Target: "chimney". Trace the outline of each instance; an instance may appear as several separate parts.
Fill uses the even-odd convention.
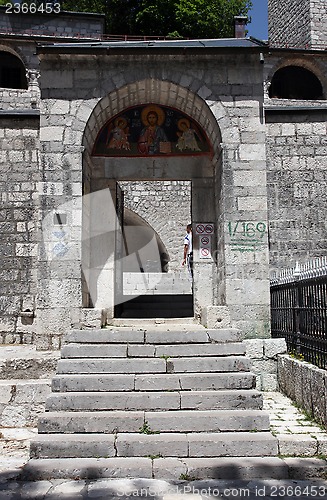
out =
[[[248,21],[248,17],[246,16],[234,16],[234,37],[237,38],[245,38],[245,31],[246,25]]]

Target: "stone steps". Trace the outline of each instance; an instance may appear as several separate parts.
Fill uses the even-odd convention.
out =
[[[82,378],[79,374],[61,375],[56,375],[52,380],[52,392],[85,392],[130,391],[201,391],[231,389],[253,389],[255,386],[255,375],[247,372],[226,372],[224,373],[175,374],[111,374],[84,374]]]
[[[40,416],[38,428],[40,433],[97,433],[134,432],[139,433],[145,426],[153,432],[222,432],[265,431],[269,429],[269,415],[261,410],[200,410],[142,411],[132,410],[128,411],[118,410],[95,411],[91,409],[87,411],[59,411],[47,412]]]
[[[277,454],[277,440],[269,431],[269,415],[262,410],[262,395],[254,389],[254,375],[250,371],[250,361],[246,356],[241,333],[234,329],[213,330],[186,326],[182,329],[165,327],[151,328],[114,328],[98,330],[74,330],[67,334],[52,386],[53,390],[46,403],[46,412],[40,416],[38,425],[39,435],[31,444],[31,460],[26,469],[32,477],[37,474],[37,478],[46,477],[52,467],[52,477],[115,477],[132,477],[137,466],[136,477],[165,477],[167,465],[168,476],[172,474],[172,463],[182,475],[191,467],[185,461],[206,459],[206,469],[217,467],[223,471],[227,463],[213,461],[225,457],[271,457]],[[154,458],[163,456],[167,461],[158,463]]]
[[[33,459],[25,466],[21,479],[34,480],[68,479],[113,478],[149,478],[173,480],[188,479],[214,479],[231,480],[274,479],[278,480],[294,476],[296,471],[293,471],[286,461],[275,457],[246,457],[191,458],[159,458],[129,457],[99,458]],[[300,479],[305,478],[302,467]],[[319,465],[315,464],[315,471]]]
[[[64,345],[61,351],[61,359],[78,358],[107,358],[126,357],[130,358],[151,357],[159,358],[168,357],[186,357],[209,356],[229,356],[234,355],[245,356],[245,346],[241,343],[231,343],[225,344],[220,343],[214,344],[207,343],[186,345],[184,344],[161,345],[151,344],[114,344],[102,345],[82,344],[84,343]]]
[[[149,435],[132,433],[100,434],[87,435],[83,434],[63,435],[53,435],[50,442],[47,435],[39,435],[31,444],[31,457],[40,459],[45,458],[98,458],[121,457],[210,457],[267,456],[277,455],[277,445],[275,440],[269,432],[258,432],[253,434],[237,432],[229,433],[170,433]]]
[[[200,328],[195,328],[190,325],[185,325],[184,329],[180,329],[175,325],[162,325],[153,328],[149,325],[149,329],[142,328],[142,322],[140,326],[132,328],[126,327],[114,327],[102,329],[82,330],[71,330],[64,338],[64,343],[78,343],[101,344],[115,343],[122,344],[128,343],[147,344],[188,344],[241,342],[243,338],[242,332],[237,329],[219,329],[219,330]]]
[[[187,373],[249,371],[250,369],[250,360],[239,356],[217,357],[211,355],[210,357],[186,358],[172,358],[167,359],[143,358],[133,358],[83,359],[61,359],[58,363],[57,374],[87,374],[96,373],[100,374],[105,373],[128,374],[151,373]]]
[[[97,393],[93,392],[80,392],[58,393],[52,394],[47,398],[46,407],[47,411],[85,411],[91,408],[96,411],[101,410],[136,410],[140,408],[147,410],[161,410],[194,409],[203,410],[218,409],[222,410],[231,409],[262,409],[263,401],[262,394],[254,390],[245,390],[225,391],[219,390],[217,391],[198,391],[194,393],[192,391],[154,392],[106,392]]]

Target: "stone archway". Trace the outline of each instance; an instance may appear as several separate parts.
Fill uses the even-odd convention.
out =
[[[206,102],[187,89],[169,82],[150,80],[130,84],[109,94],[96,105],[85,128],[83,143],[85,147],[83,163],[84,181],[84,193],[92,195],[89,206],[84,205],[84,240],[90,243],[83,251],[84,268],[91,270],[88,285],[88,291],[94,298],[84,305],[108,310],[108,317],[114,317],[114,288],[115,248],[117,244],[117,218],[113,212],[110,217],[116,220],[116,226],[107,229],[114,232],[115,238],[99,237],[102,230],[98,221],[98,216],[101,210],[110,213],[110,209],[114,211],[117,193],[116,182],[120,180],[128,181],[143,180],[186,180],[192,182],[192,215],[193,223],[212,222],[216,229],[212,242],[212,250],[216,250],[218,240],[217,233],[221,192],[219,192],[222,156],[220,147],[221,135],[217,121]],[[109,119],[131,107],[148,103],[171,107],[184,113],[198,123],[205,131],[212,148],[211,155],[202,157],[190,156],[186,158],[130,158],[126,157],[110,158],[92,156],[92,149],[100,130]],[[202,309],[215,304],[218,296],[216,285],[217,267],[213,259],[199,260],[198,243],[196,238],[194,291],[195,317],[200,318]],[[222,266],[224,257],[222,252],[219,265]],[[95,265],[97,272],[91,272]],[[223,290],[222,283],[218,290]],[[220,242],[223,235],[219,235]]]

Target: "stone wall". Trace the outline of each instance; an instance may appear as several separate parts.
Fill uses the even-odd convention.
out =
[[[295,111],[271,115],[267,115],[267,155],[270,255],[271,269],[290,267],[297,261],[304,263],[308,258],[318,257],[327,253],[326,212],[325,207],[327,199],[327,182],[326,167],[327,155],[326,122],[325,112],[313,111],[308,110],[300,113]]]
[[[98,14],[70,13],[61,12],[52,14],[32,13],[25,13],[21,15],[14,13],[6,13],[7,8],[0,6],[0,33],[16,33],[20,34],[25,33],[29,34],[34,33],[39,36],[43,35],[59,37],[97,37],[103,33],[104,29],[104,17]]]
[[[327,374],[326,370],[321,369],[307,362],[298,360],[287,355],[280,355],[278,358],[278,379],[280,390],[295,402],[317,421],[327,428]]]
[[[30,324],[34,321],[32,316],[35,309],[35,302],[37,282],[38,228],[38,203],[37,194],[40,180],[39,173],[38,153],[39,149],[39,117],[10,117],[0,116],[0,130],[1,142],[0,163],[1,207],[0,211],[1,267],[0,303],[2,312],[0,322],[0,341],[5,343],[18,342],[33,342]],[[20,312],[31,313],[31,317],[21,317]]]
[[[327,4],[327,0],[268,0],[268,28],[270,45],[274,47],[282,47],[323,49],[326,47],[327,35],[327,22],[326,18]]]
[[[327,23],[326,19],[327,5],[327,0],[311,0],[311,27],[312,47],[317,48],[326,49],[327,43]]]

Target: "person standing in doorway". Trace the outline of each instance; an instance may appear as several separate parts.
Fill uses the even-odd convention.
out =
[[[183,258],[182,265],[183,267],[186,263],[188,269],[189,275],[191,282],[193,279],[193,255],[192,234],[192,225],[188,224],[186,228],[187,233],[186,234],[184,240],[184,253]]]

